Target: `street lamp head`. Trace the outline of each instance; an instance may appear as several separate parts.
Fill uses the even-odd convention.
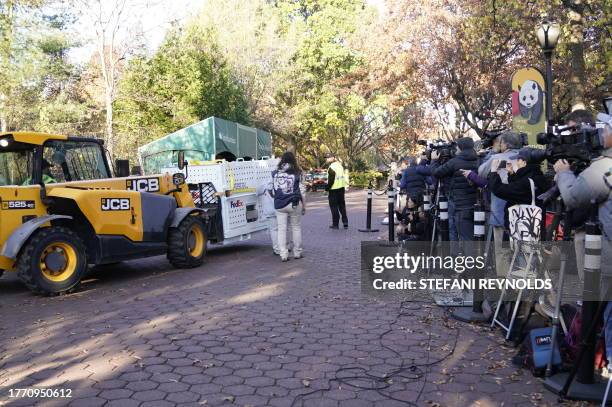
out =
[[[608,115],[612,115],[612,96],[608,96],[603,99],[604,108],[606,112]]]
[[[559,38],[560,32],[560,28],[559,24],[546,20],[544,20],[541,25],[537,28],[536,32],[536,36],[541,47],[543,51],[553,51],[557,44]]]

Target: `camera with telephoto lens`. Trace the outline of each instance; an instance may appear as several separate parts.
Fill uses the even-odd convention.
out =
[[[607,129],[594,127],[588,124],[583,123],[575,126],[568,126],[552,125],[552,132],[537,134],[537,144],[546,145],[545,150],[538,151],[532,158],[540,162],[547,159],[549,168],[548,174],[551,178],[555,175],[552,166],[556,160],[565,159],[570,163],[572,171],[577,174],[587,168],[593,158],[601,155],[601,151],[612,146],[612,133]],[[557,184],[538,197],[545,205],[557,198],[560,194]],[[605,98],[603,104],[607,115],[599,114],[598,118],[608,126],[612,126],[609,116],[612,105],[612,98]]]
[[[552,163],[563,158],[572,164],[574,171],[580,172],[582,169],[586,168],[593,158],[597,157],[604,146],[603,144],[602,129],[600,129],[583,123],[575,126],[552,126],[552,131],[547,133],[539,133],[537,136],[537,143],[546,147],[542,150],[536,149],[532,150],[532,158],[533,162],[540,162],[547,160]]]
[[[482,140],[480,145],[482,149],[487,149],[492,147],[495,139],[503,134],[509,129],[501,127],[502,128],[497,128],[489,130],[483,132]],[[521,137],[520,138],[521,146],[527,146],[529,143],[527,133],[522,132],[517,134]]]
[[[492,147],[495,139],[508,130],[507,129],[502,127],[484,131],[481,140],[481,145],[480,145],[482,149],[487,149]]]
[[[481,137],[478,154],[479,158],[484,159],[489,153],[490,155],[495,139],[496,139],[508,131],[508,129],[503,127],[493,129],[484,131]],[[521,147],[527,146],[529,144],[528,137],[527,133],[519,132]]]
[[[423,153],[430,162],[431,160],[431,154],[434,150],[438,152],[438,160],[441,164],[447,161],[451,158],[455,156],[456,146],[456,142],[450,142],[439,139],[429,143],[425,140],[420,140],[416,142],[419,144],[427,147]]]
[[[549,162],[549,170],[547,175],[552,178],[555,175],[551,165],[558,160],[565,159],[570,163],[572,172],[578,174],[588,167],[592,159],[597,157],[604,148],[604,143],[603,130],[583,123],[575,126],[552,126],[552,132],[546,133],[538,133],[537,138],[538,144],[547,146],[543,149],[534,149],[530,150],[530,162],[539,163],[545,160]],[[556,184],[538,197],[546,204],[550,203],[559,196],[559,189]]]

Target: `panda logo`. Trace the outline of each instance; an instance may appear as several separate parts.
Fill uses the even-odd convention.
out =
[[[544,107],[544,94],[540,86],[536,81],[530,80],[526,80],[523,84],[518,86],[519,92],[519,107],[520,113],[523,118],[528,119],[527,123],[531,125],[537,124],[540,120]]]

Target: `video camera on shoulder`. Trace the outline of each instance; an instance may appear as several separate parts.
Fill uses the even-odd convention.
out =
[[[487,149],[492,147],[495,139],[508,130],[504,127],[499,127],[501,128],[496,128],[484,131],[482,136],[481,147],[483,149]]]
[[[482,159],[486,157],[490,152],[496,139],[505,133],[509,131],[509,129],[505,127],[500,127],[484,131],[481,137],[478,156]],[[529,144],[528,137],[529,136],[525,133],[522,132],[517,134],[520,136],[521,147],[525,147]]]
[[[556,125],[552,126],[552,131],[545,133],[539,133],[537,136],[537,143],[546,147],[542,150],[536,149],[532,150],[532,157],[534,162],[541,162],[545,160],[552,162],[562,159],[568,160],[573,166],[575,171],[579,172],[588,166],[593,158],[596,158],[604,148],[602,129],[598,128],[583,123],[573,126],[568,126]]]
[[[456,142],[450,142],[440,139],[430,142],[426,140],[420,140],[416,142],[420,145],[427,146],[423,153],[430,162],[431,160],[431,154],[433,150],[437,151],[439,156],[438,159],[439,162],[443,163],[447,161],[455,156],[456,148]]]

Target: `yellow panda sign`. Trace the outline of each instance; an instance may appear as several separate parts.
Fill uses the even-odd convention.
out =
[[[545,130],[546,115],[545,108],[545,81],[541,72],[534,68],[526,68],[516,71],[512,77],[512,127],[514,131],[527,133],[530,145],[536,144],[536,135]]]

